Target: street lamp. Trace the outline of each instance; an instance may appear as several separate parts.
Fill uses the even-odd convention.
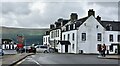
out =
[[[27,50],[26,43],[26,39],[25,42],[25,54],[26,52],[26,48]]]
[[[55,38],[54,40],[54,52],[55,50]]]

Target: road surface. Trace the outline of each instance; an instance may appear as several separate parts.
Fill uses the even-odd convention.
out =
[[[64,66],[69,65],[67,66],[71,65],[70,66],[72,65],[75,66],[79,65],[78,66],[86,65],[87,66],[87,64],[91,65],[91,66],[95,65],[96,66],[97,65],[98,66],[102,64],[106,66],[107,63],[109,66],[113,66],[118,65],[118,60],[110,59],[99,59],[98,60],[97,55],[82,55],[78,54],[80,55],[76,54],[78,55],[72,54],[58,54],[52,53],[48,54],[40,53],[39,54],[33,55],[28,57],[17,64],[17,66],[23,66],[27,65],[31,66],[35,65],[33,66],[61,66],[66,65]]]

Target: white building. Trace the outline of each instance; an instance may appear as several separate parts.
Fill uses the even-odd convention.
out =
[[[43,45],[50,45],[50,40],[49,42],[50,36],[49,35],[45,35],[44,37],[43,35]]]
[[[50,45],[50,38],[49,31],[46,31],[45,35],[43,37],[43,45],[51,46]]]
[[[98,51],[97,50],[99,45],[105,44],[107,46],[107,50],[109,51],[106,51],[110,53],[114,53],[117,51],[114,51],[120,49],[120,22],[116,21],[105,21],[101,20],[101,17],[97,16],[96,18],[95,15],[95,11],[92,10],[94,9],[90,9],[88,12],[88,15],[85,17],[78,19],[78,17],[77,13],[73,13],[70,15],[70,19],[66,20],[62,19],[58,19],[58,21],[53,24],[50,25],[50,44],[55,47],[57,47],[59,53],[98,53]]]
[[[59,50],[58,52],[63,53],[65,53],[66,50],[70,51],[66,53],[82,53],[80,52],[85,53],[98,53],[97,48],[99,44],[106,44],[107,48],[107,51],[108,49],[110,53],[115,53],[115,49],[118,49],[118,45],[120,44],[120,22],[107,21],[103,21],[102,22],[101,17],[97,16],[97,18],[95,18],[95,12],[93,10],[89,10],[88,12],[88,16],[80,19],[77,19],[77,14],[72,14],[70,15],[72,16],[73,15],[73,17],[76,17],[72,19],[72,17],[71,18],[71,20],[66,24],[62,27],[62,40],[64,41],[68,41],[72,44],[69,44],[72,46],[67,48],[63,47],[62,48],[62,49],[59,47],[60,52]],[[109,50],[111,50],[110,48],[112,45],[113,47],[112,51]],[[59,45],[57,46],[62,46],[62,45],[63,44]]]
[[[51,24],[50,27],[50,43],[52,47],[58,49],[58,45],[57,47],[58,44],[58,41],[62,40],[62,36],[61,27],[67,23],[68,21],[69,20],[65,20],[61,18],[59,18],[57,22],[54,23],[56,24]]]
[[[3,41],[2,39],[2,44],[1,45],[2,49],[7,50],[15,50],[17,45],[11,40],[9,39],[6,39],[11,41]]]

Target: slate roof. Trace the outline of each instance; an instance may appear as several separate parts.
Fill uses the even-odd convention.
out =
[[[79,19],[76,21],[74,22],[70,22],[72,23],[68,25],[70,25],[70,30],[67,29],[69,28],[67,24],[66,27],[66,31],[62,31],[64,32],[72,30],[76,30],[77,28],[78,27],[84,23],[87,19],[89,17],[84,17],[80,19]],[[73,29],[73,24],[75,24],[75,29]],[[69,20],[68,19],[68,21],[69,21]]]
[[[106,25],[111,24],[112,28],[112,30],[109,30],[110,31],[120,31],[120,21],[99,21],[99,22],[106,30],[107,32],[108,30],[106,29]],[[70,25],[74,24],[77,26],[74,28],[80,27],[88,18],[89,17],[85,17],[80,19],[79,19],[74,23],[73,23]]]
[[[102,20],[102,21],[98,21],[108,31],[106,28],[106,25],[111,24],[112,27],[112,30],[109,30],[109,31],[120,31],[120,21],[104,21]],[[77,21],[74,22],[71,22],[71,24],[69,24],[70,25],[70,30],[68,30],[68,27],[66,27],[67,30],[62,32],[66,32],[66,31],[75,30],[77,29],[77,27],[80,27],[89,17],[88,16],[78,19]],[[63,20],[63,25],[67,24],[70,20],[66,20],[65,19]],[[60,29],[61,27],[57,27],[51,30]],[[73,29],[73,24],[77,25],[75,26],[75,29]],[[67,26],[67,25],[66,26]]]
[[[58,44],[60,42],[61,45],[70,45],[72,44],[68,41],[59,41]]]
[[[87,17],[80,18],[78,21],[84,22],[88,19],[88,15]]]
[[[76,27],[75,25],[75,29],[76,28],[83,24],[88,18],[89,17],[84,17],[79,19],[75,22]],[[73,22],[73,24],[74,24],[74,23]]]
[[[68,23],[68,21],[71,21],[66,19],[66,21],[64,18],[63,22],[63,26],[64,25]],[[50,31],[58,29],[61,29],[61,26],[57,27],[56,27],[52,29],[50,29]],[[56,23],[54,24],[59,23],[59,25],[61,25],[60,22],[54,22]]]
[[[63,20],[63,25],[67,24],[70,20]]]
[[[120,21],[101,21],[100,23],[105,29],[107,25],[110,24],[111,24],[112,28],[113,29],[109,31],[120,31]]]

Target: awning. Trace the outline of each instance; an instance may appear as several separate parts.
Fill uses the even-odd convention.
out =
[[[60,43],[62,45],[70,45],[72,44],[68,41],[58,41],[58,43]]]

